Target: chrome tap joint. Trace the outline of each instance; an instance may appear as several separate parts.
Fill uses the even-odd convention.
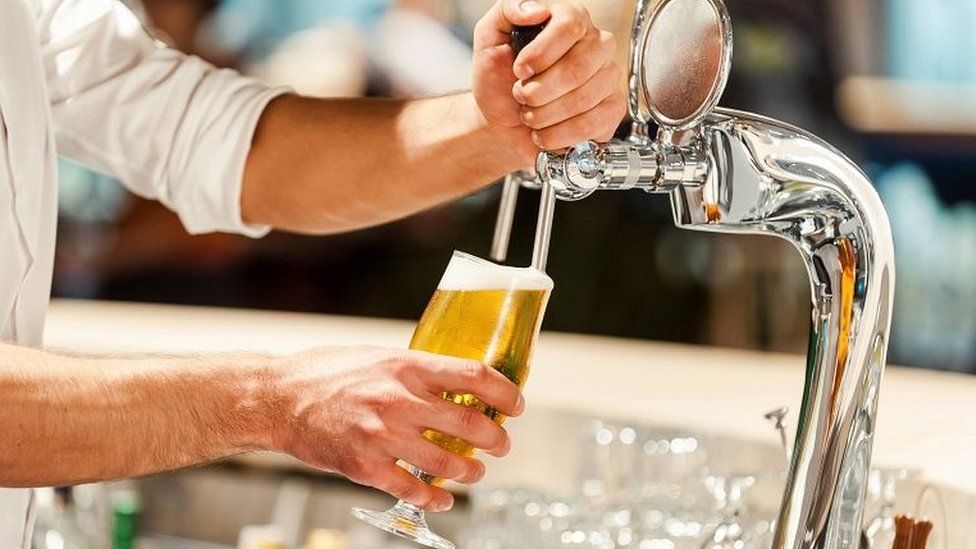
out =
[[[579,200],[600,189],[625,190],[635,188],[655,189],[660,183],[661,155],[656,146],[640,146],[615,140],[605,144],[585,142],[560,153],[541,152],[537,160],[536,170],[543,184],[554,186],[558,198],[565,200]]]
[[[670,191],[680,186],[699,186],[704,184],[709,166],[706,155],[697,142],[683,147],[663,146],[656,142],[646,145],[637,140],[633,141],[614,140],[604,144],[585,142],[560,153],[544,152],[538,155],[536,169],[542,184],[553,186],[559,199],[572,201],[585,198],[597,190],[627,190],[637,188],[653,193]]]

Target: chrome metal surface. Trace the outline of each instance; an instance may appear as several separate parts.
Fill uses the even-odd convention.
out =
[[[504,262],[507,257],[519,190],[520,187],[535,188],[541,188],[541,184],[532,172],[524,171],[518,171],[507,175],[503,181],[498,214],[494,231],[490,256],[495,261]]]
[[[636,86],[631,93],[638,93],[636,105],[646,105],[646,113],[661,127],[680,129],[695,127],[716,106],[725,86],[731,64],[732,44],[731,26],[726,7],[718,0],[671,0],[656,3],[653,7],[641,6],[642,11],[637,20],[642,24],[634,35],[632,51],[639,54],[635,56],[632,65],[632,73]]]
[[[641,41],[650,15],[650,6],[656,0],[638,0],[637,3],[630,44],[630,76],[628,80],[628,112],[633,123],[632,130],[632,135],[639,135],[644,139],[648,139],[647,130],[647,124],[652,120],[643,89],[643,83],[640,79],[645,52]]]
[[[670,192],[675,225],[686,229],[715,232],[771,235],[788,241],[798,250],[810,277],[812,309],[806,380],[788,477],[773,543],[775,549],[846,549],[860,546],[864,496],[870,462],[879,387],[885,363],[895,274],[892,238],[886,211],[867,176],[845,155],[810,133],[781,122],[753,114],[714,107],[725,81],[731,49],[731,28],[720,0],[639,1],[632,42],[631,111],[635,121],[631,138],[602,144],[584,143],[563,154],[541,153],[536,166],[545,187],[554,187],[561,198],[580,199],[598,190],[639,188],[654,192]],[[646,123],[651,117],[662,124],[653,142],[648,135]],[[715,8],[709,28],[707,7]]]
[[[704,138],[711,166],[706,183],[699,187],[679,187],[671,194],[676,225],[689,229],[731,233],[770,234],[789,241],[799,251],[810,276],[813,308],[806,383],[788,481],[774,540],[774,548],[845,548],[859,545],[863,500],[870,460],[878,392],[887,349],[894,278],[893,246],[888,219],[878,195],[863,172],[840,152],[807,132],[764,117],[719,108],[706,120]]]
[[[540,271],[545,272],[547,263],[550,244],[556,199],[555,189],[551,185],[547,185],[542,187],[542,192],[540,202],[531,266]]]
[[[660,183],[659,174],[661,156],[657,148],[652,146],[642,147],[619,141],[601,144],[589,141],[582,143],[564,152],[542,152],[537,159],[537,172],[544,185],[553,187],[560,199],[571,201],[587,197],[599,188],[619,190],[642,188],[649,190]]]
[[[498,214],[489,257],[498,262],[504,262],[507,256],[520,184],[515,178],[517,174],[508,174],[503,181]]]
[[[551,186],[556,189],[557,198],[572,201],[585,198],[597,190],[627,190],[637,188],[653,193],[670,191],[679,186],[700,186],[705,182],[709,167],[705,152],[695,143],[688,147],[676,147],[655,142],[645,146],[640,142],[614,140],[607,143],[584,142],[564,152],[542,152],[537,159],[537,171],[544,186]]]

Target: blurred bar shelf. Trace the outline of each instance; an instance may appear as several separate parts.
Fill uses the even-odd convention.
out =
[[[976,84],[963,84],[928,82],[869,76],[851,76],[842,80],[839,86],[837,98],[839,111],[844,121],[855,130],[867,134],[886,134],[976,138]]]

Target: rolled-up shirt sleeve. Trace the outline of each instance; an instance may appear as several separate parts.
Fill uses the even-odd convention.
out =
[[[245,224],[241,217],[240,200],[245,162],[259,117],[269,101],[288,90],[268,86],[230,70],[216,68],[199,58],[188,56],[154,41],[131,13],[117,0],[37,0],[40,37],[58,150],[67,157],[119,178],[133,193],[158,200],[177,213],[189,233],[234,232],[258,238],[270,228]]]

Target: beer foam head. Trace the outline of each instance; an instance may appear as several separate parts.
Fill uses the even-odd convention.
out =
[[[551,290],[553,286],[551,278],[543,272],[533,268],[525,268],[504,266],[461,252],[455,252],[437,288],[444,290],[506,290],[510,289],[527,290]]]

